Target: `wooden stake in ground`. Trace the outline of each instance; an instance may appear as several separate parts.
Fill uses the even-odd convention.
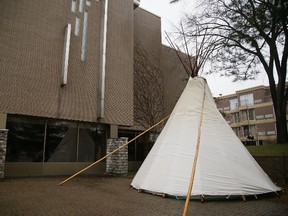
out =
[[[160,121],[143,132],[128,142],[111,152],[109,153],[105,156],[95,162],[83,169],[76,173],[60,183],[59,186],[60,186],[73,178],[87,170],[98,163],[105,159],[111,155],[115,153],[129,144],[135,140],[149,131],[157,126],[164,121],[169,118],[170,115],[168,115]]]
[[[190,198],[192,191],[194,180],[196,168],[198,157],[199,150],[200,146],[201,130],[202,122],[203,118],[204,102],[206,93],[206,82],[205,84],[203,97],[201,111],[199,120],[198,125],[198,133],[196,149],[193,163],[191,176],[188,190],[187,194],[186,199],[184,210],[182,216],[187,216],[190,199]]]

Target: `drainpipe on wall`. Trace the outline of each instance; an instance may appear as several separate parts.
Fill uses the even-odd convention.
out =
[[[100,68],[99,87],[99,93],[98,98],[99,96],[98,105],[98,119],[103,119],[104,117],[104,113],[105,93],[105,85],[106,65],[106,58],[107,38],[107,33],[108,13],[108,0],[102,0],[102,11],[101,28],[100,47]]]

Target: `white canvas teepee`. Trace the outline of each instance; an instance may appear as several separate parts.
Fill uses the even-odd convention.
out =
[[[187,196],[194,158],[196,150],[197,140],[199,137],[199,149],[197,162],[195,168],[195,176],[191,196],[205,195],[218,196],[241,195],[256,195],[280,190],[269,178],[246,149],[222,116],[216,106],[209,88],[205,79],[200,77],[190,78],[168,121],[147,157],[138,171],[131,184],[134,188],[156,193],[166,194],[174,196]]]

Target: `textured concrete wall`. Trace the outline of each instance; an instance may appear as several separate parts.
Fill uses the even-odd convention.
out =
[[[174,50],[168,47],[163,45],[162,47],[161,56],[160,66],[162,74],[163,80],[164,102],[164,112],[165,112],[164,116],[165,116],[171,113],[175,105],[182,93],[186,85],[188,80],[188,76],[185,71],[184,68],[176,54]]]
[[[8,134],[8,130],[6,129],[0,129],[0,179],[3,179],[4,177],[5,160],[6,152],[6,147]]]
[[[1,88],[0,95],[1,99],[0,112],[27,115],[85,121],[97,122],[97,113],[100,55],[100,44],[102,1],[91,1],[91,6],[87,6],[84,0],[84,11],[89,12],[88,19],[86,53],[86,58],[84,62],[81,61],[81,52],[83,29],[84,12],[80,12],[78,8],[79,2],[78,0],[76,13],[71,11],[72,0],[39,0],[19,1],[1,0],[0,7],[0,60],[0,71],[1,75],[0,84]],[[106,68],[105,117],[103,123],[132,126],[133,122],[133,73],[134,13],[132,0],[110,0],[108,11],[107,63]],[[67,23],[71,24],[72,32],[71,36],[67,85],[60,88],[64,42],[64,30]],[[80,20],[80,28],[78,36],[74,34],[77,16]]]
[[[128,173],[128,146],[125,146],[125,147],[121,149],[107,158],[106,161],[106,173],[120,175],[127,175]],[[123,138],[108,139],[107,142],[107,154],[113,151],[123,145],[128,141],[128,138],[121,137]]]
[[[7,114],[3,113],[0,113],[0,129],[5,129],[6,128]]]

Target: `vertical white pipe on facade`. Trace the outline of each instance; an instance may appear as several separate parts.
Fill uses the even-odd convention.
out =
[[[64,46],[63,55],[62,69],[61,80],[61,86],[63,86],[67,84],[68,74],[68,69],[69,57],[70,47],[71,29],[71,24],[67,24],[67,26],[65,28]]]
[[[88,15],[89,15],[88,11],[85,11],[84,14],[83,29],[82,39],[81,54],[81,59],[83,63],[86,59],[86,49],[87,39],[88,23]]]
[[[99,82],[100,80],[99,97],[98,116],[99,119],[104,118],[104,113],[105,93],[105,85],[106,65],[106,58],[107,38],[107,34],[108,14],[108,0],[102,0],[102,13],[101,28],[101,32],[100,51],[100,77]]]

